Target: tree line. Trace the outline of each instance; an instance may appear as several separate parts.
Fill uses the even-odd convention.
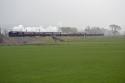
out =
[[[105,32],[109,32],[111,34],[115,36],[121,34],[118,32],[122,29],[121,26],[115,24],[111,24],[110,26],[109,24],[109,30],[104,28],[102,28],[95,26],[92,27],[88,26],[83,30],[85,31],[81,31],[89,34],[100,34],[104,33],[105,35]],[[66,33],[77,33],[78,32],[77,28],[73,27],[61,27],[60,30],[61,32]]]

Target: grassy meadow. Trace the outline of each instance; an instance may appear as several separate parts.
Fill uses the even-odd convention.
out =
[[[125,38],[101,38],[93,39],[95,38],[85,39],[79,41],[65,42],[55,44],[37,45],[33,45],[13,46],[0,46],[0,83],[125,83]]]

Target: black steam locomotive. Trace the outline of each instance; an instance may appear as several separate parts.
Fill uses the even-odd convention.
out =
[[[104,34],[94,34],[80,33],[69,33],[55,32],[29,32],[15,31],[11,31],[8,33],[9,37],[23,37],[30,36],[28,37],[39,36],[44,36],[42,37],[49,36],[104,36]]]

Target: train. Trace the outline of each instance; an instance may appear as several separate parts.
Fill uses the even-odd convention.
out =
[[[73,33],[69,33],[55,32],[30,32],[16,31],[11,31],[8,33],[9,37],[24,37],[29,36],[27,37],[40,36],[44,37],[47,36],[104,36],[104,34],[103,33],[99,34],[95,33],[95,34],[81,33],[82,32]]]

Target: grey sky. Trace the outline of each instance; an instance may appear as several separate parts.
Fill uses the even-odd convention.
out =
[[[62,23],[62,25],[67,26],[85,26],[89,25],[98,26],[106,26],[110,24],[116,24],[124,26],[125,22],[125,0],[0,0],[0,24],[40,24],[44,26],[45,25],[54,25]]]

